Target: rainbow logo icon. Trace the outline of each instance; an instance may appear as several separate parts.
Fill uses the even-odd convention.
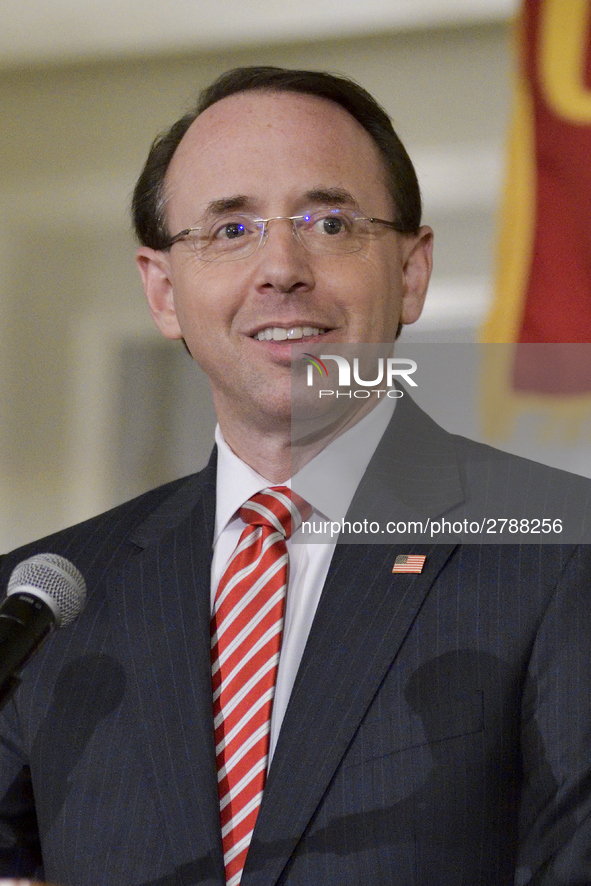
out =
[[[328,377],[328,372],[326,367],[324,363],[319,359],[310,354],[305,353],[302,355],[310,365],[318,369],[322,377]]]

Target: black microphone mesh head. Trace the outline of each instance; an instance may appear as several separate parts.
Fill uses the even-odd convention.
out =
[[[12,572],[7,589],[7,595],[28,589],[40,591],[52,601],[59,617],[59,627],[64,626],[70,623],[81,613],[86,601],[86,585],[83,577],[77,568],[66,558],[52,553],[41,553],[21,562]]]

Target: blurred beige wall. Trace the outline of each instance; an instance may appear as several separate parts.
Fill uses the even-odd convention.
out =
[[[201,466],[210,450],[213,419],[206,383],[178,344],[161,341],[153,330],[133,263],[134,244],[128,221],[129,195],[153,137],[184,111],[201,88],[227,68],[244,64],[271,64],[328,69],[353,76],[385,105],[416,163],[425,194],[425,220],[436,227],[436,267],[430,307],[409,338],[471,340],[490,297],[495,218],[509,101],[509,25],[500,23],[317,42],[285,44],[245,50],[0,70],[0,111],[2,122],[0,157],[0,387],[0,551],[89,516],[159,483]]]

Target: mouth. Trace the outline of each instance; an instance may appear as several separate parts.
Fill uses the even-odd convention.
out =
[[[263,328],[253,335],[252,338],[259,341],[268,341],[281,342],[285,341],[292,342],[305,340],[316,336],[325,334],[327,330],[323,328],[311,326],[301,326],[296,325],[287,327],[277,326],[271,326]]]

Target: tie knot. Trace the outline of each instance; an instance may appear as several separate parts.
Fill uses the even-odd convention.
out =
[[[310,505],[285,485],[265,489],[251,497],[240,509],[240,517],[246,523],[257,526],[266,526],[278,531],[287,539],[298,529],[303,520],[307,519],[311,511]]]

